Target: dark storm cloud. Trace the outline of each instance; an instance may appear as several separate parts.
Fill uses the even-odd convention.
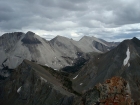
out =
[[[11,15],[11,18],[9,14],[12,14],[13,11],[12,8],[5,4],[6,5],[0,4],[0,23],[2,21],[6,21],[11,19],[12,17]]]
[[[88,2],[88,0],[86,2],[83,0],[40,0],[39,3],[46,7],[46,6],[51,7],[66,9],[66,10],[79,11],[87,10],[88,9],[88,5],[86,5]]]
[[[81,36],[86,35],[90,36],[95,35],[96,37],[107,38],[124,38],[128,36],[128,38],[133,36],[133,34],[139,34],[138,32],[140,28],[140,4],[139,0],[84,0],[1,0],[0,3],[0,30],[1,32],[22,31],[35,31],[40,34],[43,35],[44,33],[52,36],[60,34],[61,35],[75,38],[76,39],[81,38]],[[52,37],[48,36],[44,36],[44,37],[49,39]],[[129,32],[130,30],[130,34],[124,34]],[[130,25],[132,24],[133,26]],[[125,37],[120,37],[123,36]]]

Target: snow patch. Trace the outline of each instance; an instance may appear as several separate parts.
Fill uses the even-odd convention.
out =
[[[80,83],[80,85],[83,85],[83,83]]]
[[[138,53],[137,55],[139,57],[140,57]]]
[[[44,65],[49,67],[48,64],[46,64]]]
[[[130,63],[128,63],[128,67],[130,67]]]
[[[56,70],[58,69],[53,69]]]
[[[41,79],[42,80],[46,82],[48,81],[42,77],[40,77]]]
[[[73,78],[74,79],[75,79],[79,76],[78,75]]]
[[[17,92],[18,94],[21,90],[21,88],[22,86],[18,88]]]
[[[131,93],[131,91],[129,83],[127,83],[126,87],[127,91],[126,89],[127,93]]]
[[[126,53],[127,56],[124,60],[123,65],[125,66],[128,62],[130,58],[130,53],[129,48],[128,46]]]

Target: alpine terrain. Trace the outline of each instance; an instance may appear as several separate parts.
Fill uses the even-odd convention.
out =
[[[104,40],[93,37],[85,36],[78,41],[61,36],[57,36],[49,41],[45,40],[34,33],[29,31],[26,34],[21,32],[7,33],[0,37],[0,98],[0,105],[135,105],[140,105],[140,40],[135,37],[132,39],[127,40],[127,39],[120,43],[118,42],[108,42]]]
[[[108,51],[106,50],[112,48],[100,40],[96,38],[92,37],[86,37],[88,36],[83,37],[80,41],[75,41],[71,39],[65,38],[67,37],[58,36],[53,39],[49,41],[46,40],[40,37],[34,33],[29,31],[25,34],[21,32],[7,33],[1,36],[0,39],[0,53],[1,57],[0,62],[0,68],[6,67],[7,66],[12,69],[17,67],[24,59],[29,59],[27,60],[33,61],[39,64],[45,65],[53,68],[57,70],[64,67],[73,65],[75,61],[76,61],[80,58],[85,58],[85,53],[92,52],[96,52],[100,53]]]
[[[100,83],[102,83],[111,78],[115,76],[121,77],[128,83],[123,83],[124,86],[128,85],[127,89],[125,90],[129,91],[126,95],[129,93],[134,101],[139,101],[140,97],[140,74],[140,40],[134,37],[133,39],[129,40],[125,40],[121,43],[115,48],[108,52],[101,54],[99,54],[95,56],[95,54],[92,55],[91,59],[87,62],[85,64],[77,73],[70,77],[73,83],[73,87],[77,92],[81,93],[89,89],[91,89],[96,85]],[[116,83],[121,79],[116,79],[112,81],[117,81],[113,84],[118,84],[113,87],[117,89],[118,86],[117,85],[121,83],[120,82]],[[98,86],[103,88],[102,89],[101,88],[102,92],[104,87],[105,88],[110,88],[103,85],[101,85]],[[108,96],[106,95],[110,93],[105,92],[104,94],[106,94],[105,98],[111,96]],[[122,94],[123,90],[123,88],[120,93],[119,91],[119,94]],[[111,82],[105,82],[108,83],[113,83]],[[124,80],[120,80],[123,81],[125,81]]]

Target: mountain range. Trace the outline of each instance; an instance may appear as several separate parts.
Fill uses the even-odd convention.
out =
[[[108,44],[106,44],[102,41],[94,37],[91,37],[85,36],[79,41],[75,41],[71,39],[65,37],[59,36],[57,36],[53,39],[49,41],[46,40],[40,37],[34,33],[29,31],[25,34],[21,32],[7,33],[1,36],[0,39],[0,55],[2,55],[2,59],[1,57],[0,62],[1,68],[2,68],[7,66],[12,69],[17,67],[25,59],[36,62],[39,64],[45,65],[57,70],[64,67],[73,65],[73,64],[78,58],[83,57],[85,53],[92,52],[105,52],[111,48],[111,47],[113,47]],[[111,44],[114,46],[117,46],[115,45]]]
[[[0,37],[0,55],[1,57],[0,62],[1,66],[0,75],[0,105],[65,105],[126,105],[134,105],[132,104],[140,105],[140,40],[135,37],[131,39],[127,39],[121,42],[108,42],[102,39],[97,39],[99,38],[85,36],[78,41],[64,37],[58,36],[53,39],[48,41],[38,36],[32,32],[27,32],[26,34],[20,32],[10,33],[5,34]]]

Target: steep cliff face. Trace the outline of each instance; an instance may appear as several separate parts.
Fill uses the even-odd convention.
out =
[[[24,60],[22,64],[14,70],[12,70],[10,74],[12,74],[7,78],[5,78],[0,80],[0,105],[72,105],[75,95],[69,92],[62,88],[63,85],[59,81],[43,68],[40,66],[34,63]]]
[[[134,103],[134,101],[131,97],[131,92],[130,87],[128,82],[121,77],[112,77],[111,79],[107,79],[103,84],[100,83],[95,86],[96,87],[88,91],[84,94],[83,101],[84,105],[100,105],[98,104],[103,105],[133,105]]]
[[[15,32],[13,33],[7,33],[1,36],[0,39],[0,59],[1,57],[0,62],[0,69],[4,68],[6,66],[5,63],[9,58],[9,60],[13,59],[9,56],[12,56],[14,60],[17,59],[15,60],[19,59],[20,60],[20,58],[18,58],[18,54],[17,56],[14,56],[10,54],[12,51],[16,46],[16,45],[24,34],[25,33],[19,32]],[[14,65],[16,65],[15,67],[17,67],[16,63],[16,60]],[[11,66],[12,64],[12,63],[11,61],[11,65],[8,66]]]

